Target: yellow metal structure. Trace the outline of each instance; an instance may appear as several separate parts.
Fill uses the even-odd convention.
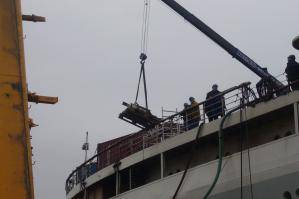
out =
[[[34,199],[33,188],[32,170],[31,149],[29,127],[27,90],[26,81],[24,55],[22,25],[22,18],[20,0],[0,0],[0,157],[1,161],[0,174],[0,199]]]

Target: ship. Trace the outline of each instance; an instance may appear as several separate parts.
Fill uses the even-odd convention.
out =
[[[155,198],[164,199],[174,198],[176,192],[176,198],[188,199],[204,198],[218,174],[218,178],[209,198],[221,199],[228,198],[299,198],[299,156],[298,113],[299,91],[294,91],[265,101],[253,96],[250,92],[242,93],[248,87],[248,83],[244,83],[222,92],[229,114],[225,116],[209,122],[202,111],[202,118],[199,126],[192,129],[185,128],[182,119],[183,111],[170,116],[166,118],[153,128],[98,144],[98,153],[75,169],[68,178],[66,182],[67,199],[81,199],[85,198],[94,199],[114,198],[119,199],[151,199]],[[219,130],[222,130],[222,152],[219,152]],[[204,111],[204,102],[199,103],[200,110]]]
[[[141,54],[141,69],[139,83],[143,74],[145,91],[146,107],[142,107],[137,103],[123,103],[126,108],[119,116],[119,118],[142,129],[137,132],[98,144],[96,154],[72,171],[67,178],[65,186],[67,199],[194,199],[202,198],[221,199],[263,199],[267,198],[276,199],[286,199],[299,198],[299,128],[298,113],[299,91],[295,87],[299,81],[280,80],[268,73],[267,69],[259,65],[174,0],[160,0],[168,6],[249,69],[261,78],[256,87],[249,82],[244,82],[225,90],[214,96],[181,111],[175,111],[167,117],[162,113],[162,117],[157,117],[152,114],[147,105],[146,87],[144,69],[146,54]],[[207,108],[213,99],[221,100],[221,113],[211,118],[211,113],[216,111]],[[297,36],[292,42],[294,48],[299,49],[299,39]]]
[[[74,169],[68,176],[65,183],[66,198],[71,199],[176,199],[211,198],[215,199],[230,198],[235,199],[242,198],[282,198],[286,199],[299,198],[299,151],[298,147],[299,135],[299,122],[298,113],[299,91],[295,87],[299,81],[280,80],[284,75],[275,77],[226,40],[174,0],[160,0],[168,6],[221,47],[250,70],[260,77],[265,87],[257,88],[249,82],[244,82],[223,91],[213,97],[200,102],[195,106],[179,111],[162,110],[162,116],[158,117],[152,114],[147,105],[144,107],[137,103],[122,103],[126,108],[118,117],[123,120],[140,128],[140,131],[104,142],[97,145],[97,153],[88,159],[85,152],[85,161]],[[34,199],[34,193],[32,165],[31,129],[37,126],[28,114],[30,103],[56,104],[59,97],[43,96],[29,90],[26,79],[22,22],[46,22],[46,17],[21,13],[21,0],[1,0],[0,5],[0,23],[4,25],[0,32],[0,53],[2,77],[0,82],[2,94],[0,98],[1,112],[0,120],[2,121],[0,142],[2,163],[0,177],[3,182],[0,187],[0,198]],[[221,114],[211,120],[211,112],[207,108],[209,103],[216,99],[220,99]],[[146,56],[144,51],[140,57],[142,66],[139,83],[143,75],[144,88],[146,87],[144,67]],[[293,39],[292,46],[299,51],[299,35]],[[87,138],[82,148],[86,153],[89,147]],[[145,37],[148,31],[143,31]],[[145,7],[149,5],[145,0]]]

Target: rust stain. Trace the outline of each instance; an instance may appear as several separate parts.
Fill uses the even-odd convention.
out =
[[[16,82],[18,83],[11,83],[11,85],[14,91],[15,90],[19,92],[22,92],[22,86],[21,82]]]
[[[3,47],[2,50],[7,53],[15,57],[16,58],[18,58],[18,50],[14,48],[9,48]]]
[[[22,106],[23,105],[18,104],[14,104],[13,107],[14,110],[18,112],[22,112],[23,111]]]
[[[6,98],[10,98],[10,93],[4,93],[4,95]]]
[[[18,142],[22,142],[23,144],[23,137],[25,137],[21,134],[14,134],[16,133],[13,134],[9,133],[8,136],[10,139]]]

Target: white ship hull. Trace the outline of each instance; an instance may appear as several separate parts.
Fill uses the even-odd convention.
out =
[[[240,112],[233,113],[225,123],[224,150],[225,154],[219,179],[209,198],[218,199],[241,199],[241,191],[244,199],[263,199],[267,198],[276,199],[286,199],[299,198],[299,155],[298,110],[299,92],[293,92],[267,102],[260,103],[253,107],[248,107],[246,111],[249,130],[249,149],[243,150],[242,157],[242,173],[241,169],[241,158],[239,138],[240,132]],[[197,128],[177,135],[139,151],[120,160],[118,165],[112,164],[101,169],[85,179],[85,187],[82,187],[82,183],[73,183],[67,194],[67,199],[82,199],[85,193],[89,199],[104,199],[108,198],[119,199],[172,199],[184,172],[190,148],[197,134]],[[221,119],[203,125],[200,136],[204,141],[198,145],[190,168],[177,195],[177,199],[194,199],[203,198],[214,180],[218,164],[217,149],[217,133]]]
[[[297,134],[265,145],[250,149],[251,170],[252,188],[253,198],[260,199],[270,198],[273,199],[281,199],[286,192],[290,192],[294,197],[299,189],[299,146],[298,148],[299,138]],[[221,199],[240,199],[241,195],[240,182],[241,184],[240,171],[240,153],[224,158],[223,167],[220,178],[214,191],[210,198]],[[194,199],[203,198],[214,178],[216,172],[217,160],[204,165],[198,166],[189,170],[186,177],[183,185],[177,198],[184,199]],[[170,176],[119,195],[114,199],[171,199],[174,193],[182,176],[182,172]],[[243,199],[251,198],[250,175],[248,165],[248,154],[246,150],[243,154]]]

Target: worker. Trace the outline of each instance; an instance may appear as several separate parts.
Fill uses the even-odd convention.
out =
[[[256,85],[257,92],[260,98],[264,100],[268,100],[274,97],[274,93],[275,91],[274,87],[272,83],[266,79],[262,78]],[[267,68],[262,68],[263,70],[264,71],[268,73]]]
[[[187,110],[187,119],[190,118],[190,120],[188,122],[187,127],[188,125],[188,130],[192,129],[198,126],[199,124],[200,119],[201,119],[200,115],[199,104],[196,102],[194,97],[190,97],[189,99],[190,103],[190,107],[188,112]]]
[[[294,55],[290,55],[288,58],[288,62],[285,71],[287,78],[288,82],[291,86],[292,90],[299,90],[299,82],[294,82],[298,80],[299,80],[299,63],[298,63],[294,60],[296,59]]]
[[[218,119],[219,116],[223,116],[225,112],[225,101],[223,96],[219,90],[218,92],[218,85],[216,84],[215,83],[212,87],[212,91],[208,92],[206,97],[206,101],[204,104],[204,108],[205,112],[208,117],[209,121],[212,121]]]
[[[189,107],[190,109],[190,105],[188,103],[184,103],[184,108],[180,115],[182,116],[183,120],[183,125],[184,125],[183,127],[186,132],[188,129],[188,123],[190,119],[190,117],[188,117],[188,112],[190,112]]]

